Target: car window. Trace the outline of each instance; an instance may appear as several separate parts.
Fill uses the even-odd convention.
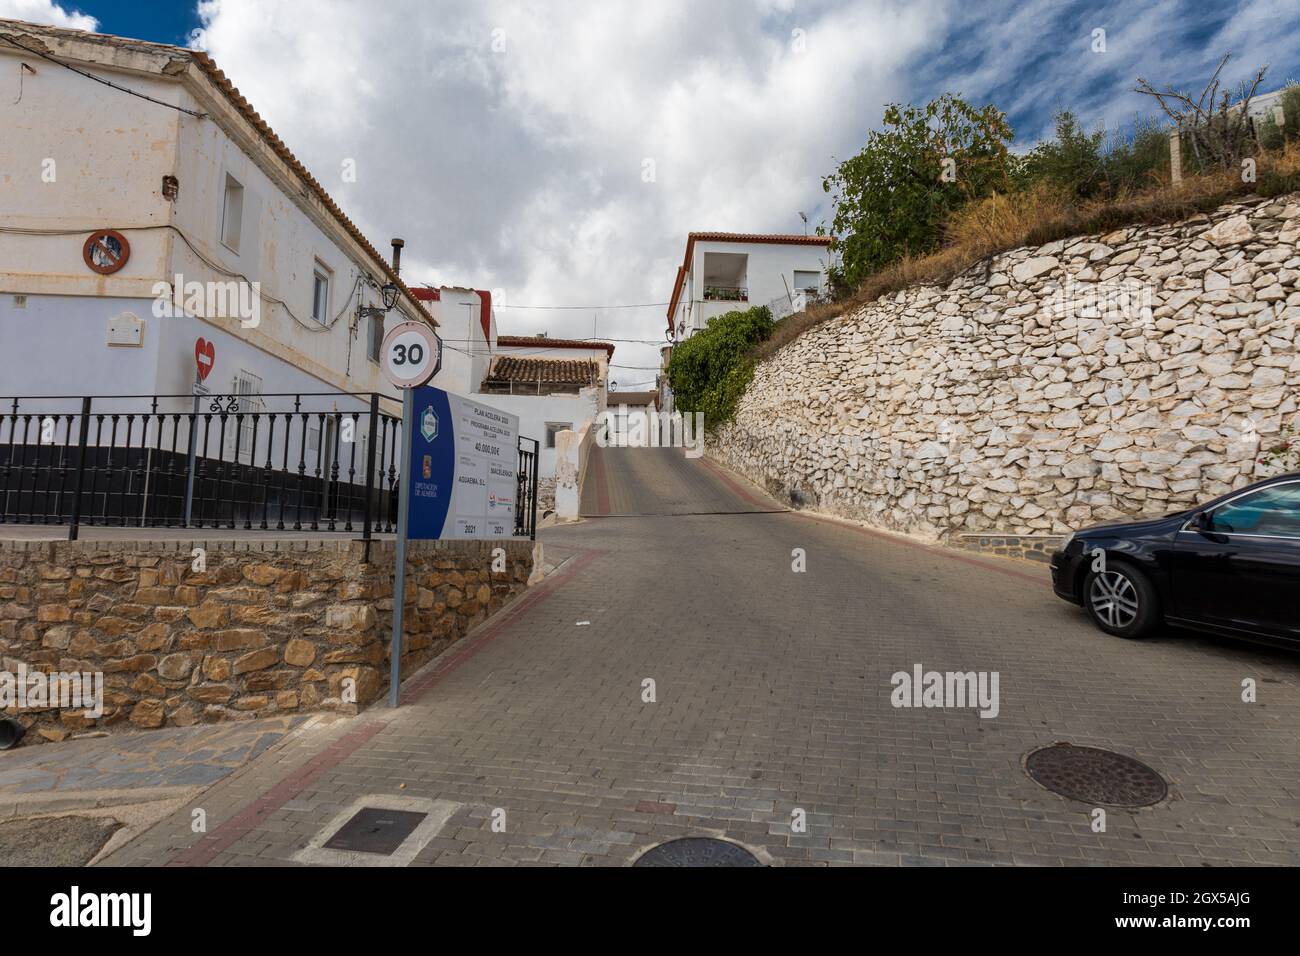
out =
[[[1289,483],[1269,487],[1241,497],[1215,509],[1209,514],[1207,530],[1214,532],[1266,535],[1300,538],[1300,483]]]

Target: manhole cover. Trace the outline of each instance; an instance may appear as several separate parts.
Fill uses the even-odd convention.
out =
[[[1027,756],[1025,768],[1030,778],[1047,789],[1066,797],[1086,803],[1124,807],[1142,807],[1160,802],[1167,794],[1167,784],[1156,771],[1135,759],[1103,749],[1067,744],[1057,744],[1036,750]]]
[[[427,813],[367,807],[360,810],[341,827],[323,846],[329,849],[391,855],[426,817]]]
[[[640,856],[633,865],[639,867],[755,867],[763,865],[749,851],[738,845],[724,840],[709,838],[680,838],[653,847]]]

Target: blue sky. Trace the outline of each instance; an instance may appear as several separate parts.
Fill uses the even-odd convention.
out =
[[[1233,82],[1270,63],[1268,90],[1300,74],[1300,0],[547,0],[212,0],[201,5],[157,0],[0,0],[0,16],[70,24],[72,9],[94,18],[100,31],[168,43],[199,42],[379,248],[393,236],[405,237],[404,270],[414,281],[492,289],[504,332],[662,339],[664,308],[612,309],[618,304],[667,302],[688,231],[801,232],[800,211],[815,224],[831,217],[820,179],[859,148],[889,102],[923,102],[947,90],[1006,111],[1023,149],[1051,131],[1053,112],[1070,106],[1087,126],[1129,124],[1136,113],[1155,114],[1156,104],[1132,91],[1139,74],[1162,86],[1199,87],[1225,52],[1236,54],[1225,76]],[[620,344],[619,363],[654,365],[655,348]],[[525,304],[594,306],[591,310],[514,309]]]

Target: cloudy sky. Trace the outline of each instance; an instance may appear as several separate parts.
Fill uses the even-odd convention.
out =
[[[380,249],[396,234],[407,239],[402,273],[412,283],[471,285],[495,290],[502,333],[621,339],[616,353],[614,377],[624,389],[653,381],[667,300],[688,230],[802,232],[801,210],[814,225],[829,218],[820,178],[859,148],[888,101],[920,102],[947,90],[1005,110],[1024,147],[1049,130],[1053,111],[1069,105],[1089,123],[1120,125],[1154,106],[1132,91],[1136,76],[1185,87],[1203,81],[1222,53],[1234,53],[1233,80],[1269,63],[1271,89],[1300,74],[1300,1],[1068,0],[557,0],[528,3],[505,0],[117,0],[0,0],[0,15],[205,48]],[[356,183],[342,181],[346,160],[355,161]]]

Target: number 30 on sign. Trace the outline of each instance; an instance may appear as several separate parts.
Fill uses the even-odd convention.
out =
[[[416,388],[428,382],[440,369],[442,362],[442,342],[429,326],[418,322],[405,322],[396,326],[386,334],[381,350],[383,370],[390,383],[399,388]]]

